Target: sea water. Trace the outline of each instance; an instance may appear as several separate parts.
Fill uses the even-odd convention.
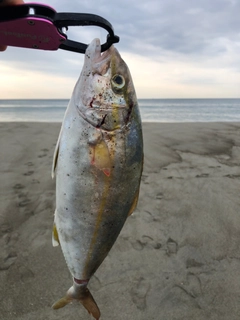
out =
[[[138,100],[143,123],[144,122],[240,122],[240,99],[140,99]],[[7,122],[24,121],[31,122],[62,122],[65,111],[69,101],[64,99],[58,100],[50,99],[48,100],[0,100],[0,122]]]

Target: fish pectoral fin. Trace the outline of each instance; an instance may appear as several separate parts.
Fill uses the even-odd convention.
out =
[[[108,147],[104,140],[102,140],[91,146],[90,145],[91,164],[101,171],[106,175],[109,177],[111,173],[111,161],[109,152]]]
[[[128,214],[129,217],[135,210],[137,206],[139,195],[139,188],[134,198],[132,205]]]
[[[59,246],[60,244],[59,240],[58,233],[55,222],[54,222],[53,226],[52,235],[52,243],[53,247]]]

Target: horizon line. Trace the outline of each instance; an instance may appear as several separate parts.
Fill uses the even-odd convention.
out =
[[[137,98],[137,100],[194,100],[201,100],[205,99],[211,100],[212,98],[212,100],[216,99],[214,100],[235,99],[240,99],[240,97],[223,97],[225,98],[217,97],[219,98],[214,97],[198,98],[200,97],[192,98],[188,98],[190,97],[185,98],[181,97],[182,98]],[[7,100],[69,100],[72,98],[0,98],[0,101]]]

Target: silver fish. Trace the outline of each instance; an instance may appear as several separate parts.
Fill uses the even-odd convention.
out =
[[[56,176],[56,207],[53,231],[53,246],[60,244],[68,267],[73,279],[73,285],[68,291],[65,296],[53,305],[54,310],[60,308],[74,300],[80,301],[96,320],[100,318],[100,311],[90,292],[87,287],[88,282],[105,258],[116,240],[127,218],[134,210],[137,204],[143,164],[143,147],[141,121],[133,82],[128,68],[115,47],[113,46],[101,54],[101,48],[99,39],[94,39],[86,50],[83,69],[74,90],[65,115],[54,155],[53,172]]]

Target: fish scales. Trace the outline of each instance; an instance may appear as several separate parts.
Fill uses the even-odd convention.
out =
[[[87,287],[88,282],[105,258],[116,240],[127,218],[133,211],[137,203],[143,164],[143,147],[141,121],[135,92],[130,73],[127,66],[114,46],[101,54],[100,40],[94,39],[88,47],[85,54],[84,66],[66,111],[56,148],[54,158],[53,168],[56,178],[56,208],[54,222],[53,242],[55,246],[59,242],[69,270],[73,277],[73,285],[68,291],[65,297],[56,302],[53,307],[57,309],[64,306],[75,299],[80,301],[84,306],[97,320],[101,316],[97,305]]]

